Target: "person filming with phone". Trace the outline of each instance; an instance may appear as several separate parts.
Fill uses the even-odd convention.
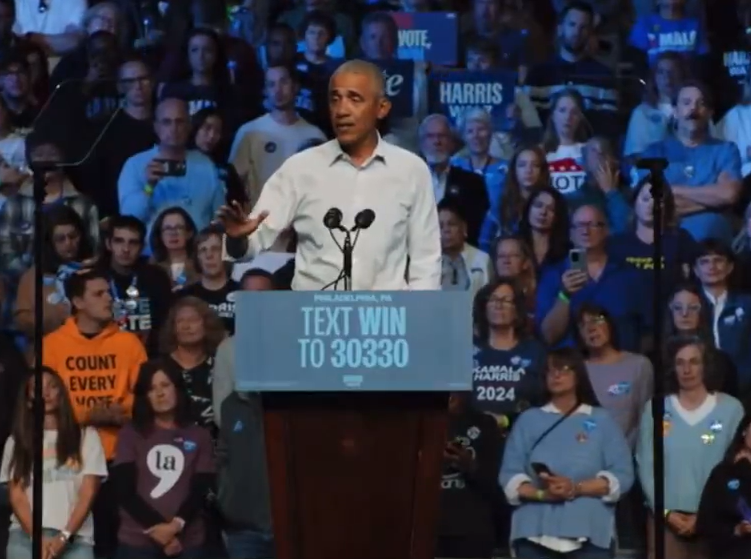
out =
[[[636,271],[610,258],[605,247],[609,231],[607,220],[600,208],[587,205],[578,208],[572,215],[570,236],[573,247],[570,251],[568,259],[549,267],[543,274],[538,285],[536,304],[536,326],[543,340],[552,346],[573,345],[574,317],[581,304],[588,303],[599,305],[610,313],[617,327],[619,347],[625,351],[639,352],[641,348],[641,339],[647,332],[652,321],[648,308],[650,298],[644,296],[643,288]]]
[[[164,208],[176,206],[184,208],[194,221],[198,230],[208,227],[217,211],[225,202],[225,193],[215,165],[207,156],[196,150],[188,149],[191,127],[187,103],[179,99],[169,98],[158,103],[155,114],[155,131],[159,141],[155,147],[130,157],[123,166],[118,182],[118,195],[121,214],[134,216],[147,224],[150,230],[152,223]]]
[[[281,232],[291,227],[297,234],[296,270],[292,285],[293,290],[318,290],[331,285],[336,289],[343,259],[339,248],[346,238],[342,228],[358,227],[357,236],[353,236],[352,290],[439,290],[441,286],[441,248],[438,217],[431,175],[426,163],[410,152],[384,141],[377,130],[378,123],[388,115],[390,107],[381,70],[373,63],[351,59],[339,66],[330,79],[328,97],[336,139],[293,155],[267,181],[250,217],[237,202],[221,208],[217,216],[226,231],[225,250],[231,258],[251,257],[271,247]],[[338,219],[330,221],[331,213]]]

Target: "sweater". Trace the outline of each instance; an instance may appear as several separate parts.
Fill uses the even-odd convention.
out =
[[[123,406],[129,414],[133,404],[133,391],[141,364],[146,361],[146,354],[143,346],[135,335],[128,332],[122,332],[114,322],[92,338],[84,336],[79,330],[74,318],[69,318],[64,325],[44,338],[43,349],[43,364],[50,367],[58,373],[66,384],[77,421],[83,424],[87,421],[88,412],[94,407],[116,403]],[[113,459],[119,427],[98,427],[107,460]]]
[[[698,510],[702,490],[712,470],[721,460],[733,437],[744,412],[739,400],[722,393],[711,394],[699,408],[689,411],[683,408],[675,395],[665,397],[665,415],[663,420],[664,445],[665,509],[694,513]],[[653,423],[651,403],[647,403],[642,414],[636,457],[639,478],[650,509],[654,510],[653,441]]]
[[[605,549],[610,548],[615,534],[615,502],[632,487],[634,479],[632,460],[628,445],[620,429],[607,411],[602,408],[583,405],[560,423],[533,449],[535,443],[544,432],[560,419],[561,413],[549,404],[541,408],[532,408],[520,415],[507,440],[499,480],[510,504],[517,506],[512,515],[511,541],[543,537],[573,540],[584,538],[593,545]],[[531,483],[542,490],[542,485],[531,466],[532,462],[545,464],[555,475],[568,477],[575,483],[598,477],[607,478],[611,492],[603,498],[580,497],[573,500],[558,503],[540,502],[520,502],[518,490],[523,483]]]

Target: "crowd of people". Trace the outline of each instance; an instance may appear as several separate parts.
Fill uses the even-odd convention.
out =
[[[294,276],[298,224],[263,240],[253,257],[230,262],[216,214],[226,204],[250,212],[285,162],[344,133],[331,124],[329,78],[345,58],[369,61],[381,67],[403,56],[411,73],[412,109],[382,118],[377,156],[398,160],[409,151],[426,161],[432,179],[442,250],[441,289],[472,293],[475,346],[472,392],[451,394],[436,556],[475,559],[511,554],[522,559],[605,559],[624,551],[653,558],[655,540],[665,541],[668,559],[742,559],[751,556],[751,130],[750,1],[642,0],[627,2],[492,0],[174,0],[0,0],[0,437],[5,442],[0,470],[2,547],[9,559],[31,558],[33,436],[34,355],[42,355],[44,408],[43,559],[271,559],[275,555],[260,395],[235,391],[235,293],[320,287],[316,278]],[[407,59],[397,13],[456,12],[457,68]],[[444,71],[513,75],[516,86],[501,106],[465,106],[459,116],[431,98],[431,75]],[[638,158],[664,158],[661,285],[654,284],[654,177],[636,166]],[[395,185],[374,183],[368,199],[401,204]],[[664,510],[655,510],[654,461],[664,463]],[[664,457],[653,456],[654,420],[663,422]],[[36,308],[36,268],[43,273],[42,311]],[[652,417],[652,398],[665,398],[665,417]],[[658,287],[664,320],[656,320],[651,295]],[[45,227],[36,232],[33,217],[41,200]],[[43,258],[34,259],[34,236],[42,235]],[[40,315],[44,336],[41,349],[33,344]],[[665,518],[665,533],[655,534],[653,519]],[[665,394],[654,394],[656,374],[664,380]],[[325,186],[327,169],[308,169]],[[43,193],[36,192],[31,170],[43,179]],[[659,330],[665,345],[650,343]]]

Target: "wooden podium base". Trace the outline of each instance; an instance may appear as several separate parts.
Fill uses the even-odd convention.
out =
[[[438,518],[443,451],[446,441],[448,393],[422,393],[267,393],[263,395],[265,431],[277,559],[433,559]]]

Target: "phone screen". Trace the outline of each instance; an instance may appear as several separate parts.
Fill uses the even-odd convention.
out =
[[[586,253],[581,249],[571,249],[569,252],[570,269],[574,270],[583,271],[587,271]]]

